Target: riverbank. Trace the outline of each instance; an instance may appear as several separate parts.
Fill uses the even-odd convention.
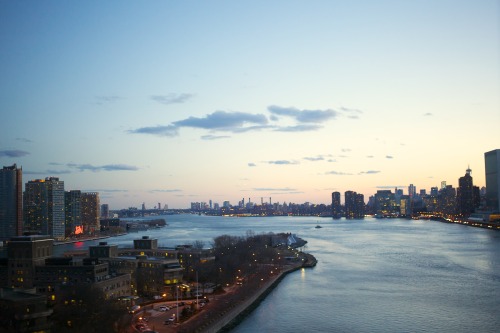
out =
[[[242,289],[234,289],[226,294],[220,296],[213,302],[218,304],[212,304],[214,308],[200,313],[195,317],[180,325],[177,332],[182,333],[218,333],[229,332],[235,327],[258,306],[275,287],[278,286],[282,279],[288,274],[301,269],[314,267],[317,263],[316,257],[306,253],[301,253],[302,259],[300,262],[291,263],[283,267],[281,271],[264,281],[255,292],[245,298],[240,291]]]

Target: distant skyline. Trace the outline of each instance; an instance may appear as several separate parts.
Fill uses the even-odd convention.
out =
[[[114,209],[165,204],[172,208],[188,208],[191,202],[223,202],[272,197],[272,202],[331,203],[331,192],[352,190],[365,195],[365,201],[379,189],[408,188],[409,184],[428,190],[444,181],[455,187],[470,165],[475,186],[485,186],[484,153],[500,147],[500,3],[494,0],[464,1],[208,1],[202,2],[170,1],[96,1],[72,2],[50,1],[0,1],[0,167],[16,164],[23,169],[23,182],[53,176],[64,181],[66,190],[78,189],[100,193],[101,201]]]

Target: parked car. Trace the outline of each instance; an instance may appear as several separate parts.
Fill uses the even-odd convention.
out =
[[[159,311],[167,311],[171,309],[167,306],[161,306],[157,309],[159,309]]]

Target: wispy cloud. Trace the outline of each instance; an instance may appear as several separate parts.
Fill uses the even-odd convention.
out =
[[[178,189],[156,189],[149,191],[152,193],[171,193],[182,192],[182,190]]]
[[[90,171],[94,172],[107,171],[135,171],[139,170],[139,168],[135,166],[126,165],[122,164],[111,164],[100,166],[96,166],[89,164],[80,164],[68,163],[67,165],[68,167],[77,169],[80,171]]]
[[[178,129],[176,126],[170,125],[166,126],[162,126],[158,125],[160,126],[148,127],[144,127],[133,130],[129,130],[128,132],[130,133],[139,134],[148,134],[165,137],[174,137],[178,135]]]
[[[285,188],[253,188],[252,191],[262,191],[267,192],[282,191],[286,192],[291,191],[297,191],[297,189],[292,189],[287,187]]]
[[[274,161],[267,161],[268,164],[283,165],[293,165],[298,164],[300,163],[296,161],[284,160],[276,160]]]
[[[314,162],[317,161],[322,161],[326,159],[324,157],[320,155],[321,156],[313,157],[305,157],[302,159]]]
[[[386,155],[386,158],[389,159],[393,159],[393,156],[389,155]]]
[[[47,177],[51,176],[51,175],[70,174],[71,172],[71,170],[55,170],[47,169],[49,170],[41,171],[37,171],[23,170],[23,174],[36,175],[44,175]]]
[[[171,104],[177,104],[184,103],[194,97],[194,94],[184,93],[177,94],[173,93],[169,93],[171,94],[161,95],[153,95],[152,94],[151,99],[162,104],[168,105]]]
[[[109,193],[121,193],[128,192],[128,190],[124,189],[86,189],[82,191],[89,192],[97,192],[102,193],[100,192]]]
[[[337,117],[337,112],[331,109],[321,110],[300,110],[294,107],[282,107],[274,105],[268,106],[268,111],[273,114],[276,115],[292,117],[297,121],[301,123],[321,123],[333,118]]]
[[[231,136],[221,136],[209,135],[205,135],[200,137],[202,138],[200,139],[205,140],[215,140],[231,138]]]
[[[251,162],[247,164],[249,167],[256,167],[256,164],[255,163],[251,163]]]
[[[204,118],[190,117],[186,119],[174,122],[172,124],[178,127],[189,127],[215,130],[232,131],[241,128],[247,124],[255,124],[262,125],[267,124],[268,120],[263,114],[255,114],[240,112],[236,112],[216,111],[211,114],[206,115]]]
[[[283,132],[298,132],[315,131],[319,129],[323,128],[323,126],[317,125],[297,125],[295,126],[278,127],[274,130],[276,131]]]
[[[95,96],[96,104],[101,105],[108,103],[113,103],[121,99],[123,99],[122,97],[114,95],[98,95],[100,96]]]
[[[354,119],[358,119],[360,114],[364,113],[363,112],[363,111],[356,109],[342,107],[338,110],[341,112],[347,115],[348,118]]]
[[[30,154],[31,153],[21,150],[0,150],[0,157],[7,157],[14,158],[23,157]]]
[[[25,138],[17,138],[14,140],[26,143],[32,143],[33,141],[29,139]]]
[[[429,113],[425,113],[424,116],[431,116],[434,114],[427,112]]]
[[[382,171],[374,170],[369,170],[367,171],[362,171],[359,173],[360,175],[363,174],[377,174],[381,172]]]
[[[332,175],[349,176],[354,174],[351,173],[347,173],[336,171],[331,171],[324,173],[327,175]]]

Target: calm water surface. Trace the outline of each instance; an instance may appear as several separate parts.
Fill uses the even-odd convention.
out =
[[[500,332],[500,232],[440,222],[393,219],[382,220],[370,219],[350,221],[299,217],[245,218],[229,218],[188,215],[166,216],[169,226],[161,229],[129,234],[107,240],[111,243],[131,247],[133,239],[148,235],[159,239],[159,246],[173,246],[203,240],[208,248],[213,237],[223,234],[244,236],[249,229],[257,234],[265,232],[291,232],[308,241],[306,250],[320,260],[316,267],[289,274],[271,293],[233,332],[407,332]],[[84,248],[97,242],[76,243],[71,248]],[[55,252],[70,248],[58,246]],[[318,223],[324,228],[315,229]]]

